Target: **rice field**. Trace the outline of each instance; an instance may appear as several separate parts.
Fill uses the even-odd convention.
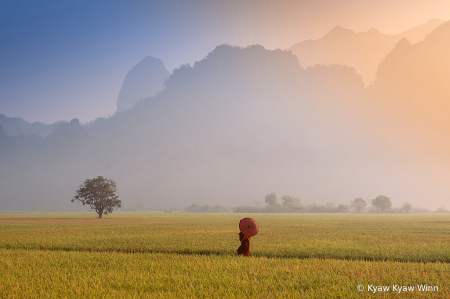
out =
[[[0,298],[104,298],[356,298],[377,297],[422,298],[450,298],[450,215],[438,214],[404,215],[309,214],[135,214],[114,213],[102,219],[95,218],[96,214],[0,214]],[[240,243],[238,237],[238,223],[242,217],[251,217],[258,221],[261,230],[251,241],[251,258],[235,256]]]

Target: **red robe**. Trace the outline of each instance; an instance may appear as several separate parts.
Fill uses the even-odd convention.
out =
[[[246,236],[241,231],[239,234],[239,238],[241,242],[241,246],[239,247],[237,251],[238,255],[243,255],[249,257],[250,255],[250,237]]]

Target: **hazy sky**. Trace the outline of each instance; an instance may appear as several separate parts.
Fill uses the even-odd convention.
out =
[[[6,0],[0,2],[0,113],[13,117],[17,116],[29,121],[51,122],[79,118],[82,123],[115,113],[117,96],[127,72],[145,56],[150,55],[161,59],[169,71],[185,63],[192,63],[203,58],[217,45],[225,43],[242,46],[261,44],[267,48],[286,48],[302,40],[319,38],[336,25],[340,25],[358,32],[374,28],[388,34],[394,34],[422,24],[431,18],[450,19],[450,0],[343,0],[279,0],[275,1],[251,0],[216,1],[212,0],[149,1],[129,0],[74,0],[60,1]]]

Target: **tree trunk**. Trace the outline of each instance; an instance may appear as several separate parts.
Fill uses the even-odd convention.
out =
[[[103,211],[99,211],[98,214],[100,219],[101,218],[102,218]]]

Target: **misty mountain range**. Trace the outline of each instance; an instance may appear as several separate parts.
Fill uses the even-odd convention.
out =
[[[378,66],[394,48],[399,41],[404,38],[411,44],[422,41],[426,35],[441,25],[445,21],[438,19],[432,19],[422,25],[395,35],[386,35],[375,29],[360,33],[356,33],[349,29],[337,26],[319,40],[306,40],[298,43],[287,49],[296,55],[302,67],[336,64],[345,65],[355,68],[357,73],[362,76],[364,83],[373,82],[376,77]],[[147,56],[131,69],[127,74],[117,100],[117,111],[127,110],[143,99],[154,96],[164,88],[164,81],[170,76],[170,72],[164,67],[164,63],[158,58]],[[54,128],[63,121],[56,122],[52,124],[44,124],[39,122],[29,123],[18,117],[10,117],[0,114],[0,124],[8,135],[34,135],[44,137],[51,133]],[[90,122],[85,125],[89,126],[94,122]]]
[[[300,197],[303,203],[332,201],[345,204],[357,196],[369,199],[381,194],[390,196],[396,206],[408,201],[419,206],[433,205],[440,206],[448,198],[449,160],[445,154],[450,148],[447,141],[449,129],[443,122],[448,115],[449,60],[445,53],[450,51],[450,22],[436,28],[421,41],[413,44],[401,38],[381,64],[374,84],[365,89],[362,77],[348,65],[318,65],[302,68],[299,57],[288,51],[277,50],[271,51],[257,45],[244,48],[223,45],[217,47],[202,60],[176,69],[165,81],[163,89],[149,88],[152,97],[122,102],[125,106],[137,102],[130,110],[125,108],[107,119],[97,119],[86,128],[77,119],[56,124],[49,135],[16,137],[7,126],[0,130],[0,209],[28,209],[32,206],[71,208],[70,201],[77,187],[84,179],[102,175],[117,182],[120,198],[126,206],[140,202],[153,207],[186,206],[192,203],[231,205],[252,204],[272,192]],[[132,94],[133,89],[125,86],[145,86],[134,67],[120,92]]]
[[[396,35],[386,35],[373,28],[365,32],[356,33],[352,30],[337,26],[324,36],[317,40],[307,40],[297,43],[286,50],[292,51],[298,58],[300,63],[303,67],[313,66],[317,64],[341,64],[356,68],[357,73],[361,75],[366,85],[375,81],[378,67],[379,65],[401,39],[405,38],[412,44],[418,43],[424,39],[426,35],[444,23],[444,20],[433,19],[420,26],[411,29]]]
[[[17,117],[8,117],[0,113],[0,125],[3,129],[8,135],[22,135],[26,136],[30,135],[34,135],[42,137],[45,137],[51,133],[55,127],[64,121],[56,122],[52,124],[46,124],[38,122],[30,123],[21,118]]]

